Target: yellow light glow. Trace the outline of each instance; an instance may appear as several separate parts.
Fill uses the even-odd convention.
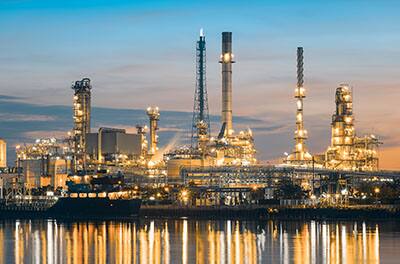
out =
[[[223,62],[230,62],[231,60],[231,54],[230,53],[226,53],[224,54],[223,55]]]
[[[302,109],[302,101],[301,100],[297,100],[297,109]]]

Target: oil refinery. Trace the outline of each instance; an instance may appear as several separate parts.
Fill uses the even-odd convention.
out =
[[[266,197],[279,187],[283,180],[289,177],[311,194],[338,193],[354,183],[353,179],[361,179],[365,181],[379,177],[385,180],[393,179],[395,174],[379,170],[378,147],[381,143],[377,136],[373,135],[360,136],[356,134],[354,122],[352,87],[347,84],[340,84],[335,93],[335,110],[330,123],[331,129],[331,141],[325,152],[312,154],[305,143],[309,137],[306,127],[307,113],[305,106],[306,90],[304,83],[304,47],[297,47],[297,83],[293,94],[296,103],[294,141],[294,150],[275,165],[263,165],[256,159],[257,149],[252,130],[235,131],[233,98],[234,94],[232,75],[235,61],[233,51],[233,39],[232,32],[222,32],[221,53],[219,60],[221,67],[221,114],[219,126],[213,130],[210,123],[206,71],[206,38],[202,29],[196,43],[194,100],[190,139],[190,143],[183,145],[176,145],[165,151],[159,145],[159,123],[162,114],[159,108],[153,105],[143,111],[143,116],[148,118],[148,124],[136,124],[136,133],[128,133],[126,129],[111,127],[99,127],[97,131],[91,130],[91,102],[96,90],[89,78],[84,78],[73,83],[72,88],[73,115],[71,129],[64,139],[44,138],[30,144],[21,144],[16,147],[17,158],[15,174],[18,182],[28,189],[47,188],[62,190],[66,188],[66,182],[73,180],[81,185],[94,175],[107,174],[123,174],[127,183],[143,186],[168,186],[218,188],[218,194],[214,189],[209,193],[202,191],[200,197],[211,199],[230,199],[228,203],[236,203],[251,192],[258,188],[264,188]],[[5,167],[5,140],[0,140],[0,166]],[[184,197],[190,192],[185,190]],[[162,197],[160,192],[155,196]],[[218,131],[215,135],[211,131]]]

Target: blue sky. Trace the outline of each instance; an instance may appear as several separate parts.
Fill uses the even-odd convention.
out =
[[[216,114],[220,112],[220,67],[218,63],[220,48],[220,32],[233,31],[233,48],[237,62],[234,66],[234,114],[260,118],[268,125],[287,125],[288,142],[279,142],[285,150],[292,147],[291,141],[295,106],[292,94],[295,83],[295,54],[297,45],[305,48],[305,78],[308,95],[305,102],[305,122],[310,135],[311,150],[320,151],[329,143],[329,120],[334,108],[334,91],[339,83],[346,82],[354,86],[356,120],[358,132],[375,132],[385,139],[386,147],[400,147],[400,129],[391,125],[399,121],[400,111],[394,107],[399,99],[400,41],[400,1],[373,1],[359,0],[337,1],[138,1],[78,1],[2,0],[0,4],[0,94],[24,97],[27,102],[48,105],[71,105],[70,83],[85,76],[91,77],[94,87],[93,105],[100,107],[142,109],[150,105],[158,105],[165,110],[191,111],[195,79],[194,48],[200,27],[205,29],[207,44],[207,71],[210,111]],[[262,140],[264,149],[277,143],[272,134]]]

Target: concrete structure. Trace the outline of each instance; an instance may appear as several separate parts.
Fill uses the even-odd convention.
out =
[[[232,49],[232,32],[222,32],[222,53],[220,58],[220,62],[222,66],[222,105],[221,120],[222,124],[225,124],[225,135],[230,136],[233,132],[232,115],[232,63],[234,63]]]
[[[89,78],[85,78],[80,81],[76,81],[72,86],[73,91],[74,89],[73,106],[73,114],[74,126],[72,136],[73,136],[74,152],[74,169],[85,169],[86,165],[86,136],[90,131],[91,107],[91,91],[92,87]]]
[[[308,153],[305,141],[308,137],[307,130],[304,129],[303,110],[303,99],[306,97],[305,92],[304,84],[303,51],[303,47],[297,47],[297,86],[295,90],[295,96],[297,108],[296,113],[296,129],[294,138],[295,140],[295,147],[293,152],[287,157],[286,162],[292,165],[306,165],[311,163],[312,157],[310,153]]]
[[[0,168],[3,168],[7,167],[7,144],[5,140],[0,138]]]
[[[114,162],[120,160],[134,159],[139,157],[142,153],[142,143],[144,139],[144,134],[128,134],[124,129],[108,128],[100,128],[98,133],[91,133],[87,134],[87,142],[86,151],[89,156],[92,160],[96,160],[100,163],[107,162]]]

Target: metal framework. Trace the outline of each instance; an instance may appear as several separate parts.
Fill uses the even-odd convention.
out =
[[[74,156],[74,170],[78,170],[77,169],[79,165],[84,171],[86,168],[86,137],[88,133],[90,133],[91,106],[91,91],[92,87],[89,78],[85,78],[80,81],[76,81],[71,87],[74,91],[73,104],[73,115],[74,123],[73,134]]]
[[[353,103],[352,88],[347,84],[341,84],[336,90],[335,98],[336,108],[334,115],[332,116],[331,131],[331,144],[325,154],[326,167],[331,169],[346,170],[364,170],[371,171],[378,170],[378,160],[377,149],[380,142],[374,135],[367,135],[362,137],[358,137],[355,131],[353,109]]]
[[[288,163],[301,165],[306,163],[310,163],[312,156],[308,152],[304,141],[308,138],[307,132],[304,128],[303,113],[303,100],[305,97],[304,78],[303,48],[298,46],[297,51],[297,86],[295,90],[295,96],[294,96],[297,101],[296,121],[295,142],[295,148],[292,154],[287,157],[287,161]]]
[[[334,170],[330,169],[287,166],[224,166],[222,167],[185,167],[181,169],[181,178],[184,184],[188,185],[190,183],[211,187],[218,187],[252,185],[262,185],[271,187],[284,178],[288,178],[300,180],[304,179],[310,181],[314,180],[318,181],[323,180],[335,180],[342,179],[355,182],[365,179],[400,179],[400,171],[360,171]]]
[[[206,46],[205,37],[202,29],[201,28],[199,40],[198,39],[196,46],[196,84],[194,100],[193,114],[192,127],[191,144],[192,148],[201,148],[201,143],[207,141],[209,137],[210,133],[210,124],[209,115],[208,98],[206,84]]]

